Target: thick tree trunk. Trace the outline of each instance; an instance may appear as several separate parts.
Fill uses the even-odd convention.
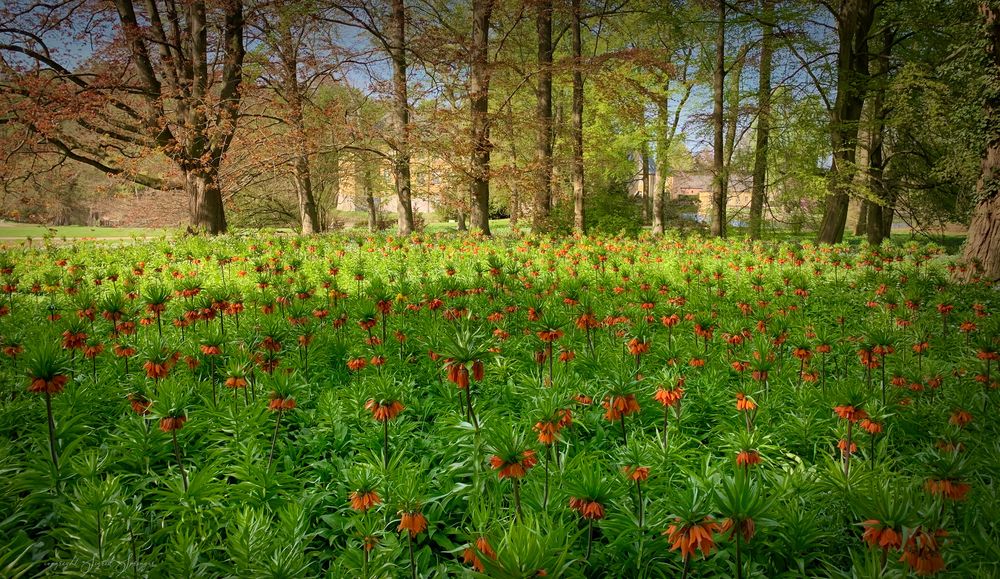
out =
[[[391,56],[393,72],[393,112],[395,140],[394,176],[397,199],[397,222],[399,235],[410,235],[414,227],[411,193],[410,151],[409,142],[409,110],[407,84],[406,32],[406,17],[404,0],[391,0]]]
[[[727,224],[726,211],[727,192],[726,187],[724,139],[724,92],[725,68],[725,29],[726,7],[724,0],[718,0],[718,24],[716,32],[716,44],[715,67],[713,78],[713,128],[714,132],[713,157],[713,168],[715,180],[715,186],[712,198],[712,210],[710,226],[710,233],[714,236],[725,237]]]
[[[819,243],[839,243],[843,239],[855,166],[858,126],[864,102],[868,75],[868,35],[874,19],[875,7],[874,0],[842,0],[837,19],[839,46],[837,65],[837,92],[834,108],[831,112],[831,139],[833,158],[830,176],[830,190],[818,236]]]
[[[572,43],[573,59],[572,120],[572,173],[571,177],[574,202],[574,229],[580,232],[584,231],[585,221],[585,211],[584,206],[585,192],[583,150],[584,81],[582,71],[581,8],[581,0],[572,0]]]
[[[465,211],[460,211],[457,215],[456,222],[457,220],[457,230],[463,232],[467,231],[467,217]]]
[[[962,255],[962,261],[975,265],[982,269],[984,279],[994,282],[1000,281],[1000,129],[1000,95],[994,90],[984,104],[985,117],[989,120],[991,128],[981,162],[981,174],[976,189],[981,198],[975,208]],[[1000,8],[983,1],[980,5],[980,12],[985,21],[987,54],[989,59],[988,75],[994,84],[1000,84]],[[973,274],[970,268],[965,276],[968,280]]]
[[[551,207],[551,184],[553,167],[552,156],[552,68],[553,51],[552,46],[552,18],[553,4],[552,0],[538,0],[536,20],[538,77],[536,95],[536,177],[532,223],[532,231],[538,233],[548,229],[548,220]]]
[[[218,171],[215,167],[206,169],[196,169],[185,172],[185,188],[189,201],[189,210],[191,225],[195,228],[210,234],[221,234],[226,232],[227,226],[224,211],[221,191],[218,179]]]
[[[490,159],[492,147],[490,139],[488,111],[490,76],[488,58],[488,36],[490,19],[494,0],[473,0],[473,18],[469,93],[471,114],[471,128],[473,148],[471,163],[471,172],[472,176],[471,191],[472,202],[471,221],[472,227],[487,235],[491,234],[489,223],[490,177]]]
[[[766,198],[767,168],[771,113],[771,74],[773,55],[773,8],[774,0],[762,0],[762,38],[760,52],[758,93],[758,116],[756,132],[756,145],[752,181],[752,188],[749,223],[751,239],[758,240],[762,238],[763,210]]]

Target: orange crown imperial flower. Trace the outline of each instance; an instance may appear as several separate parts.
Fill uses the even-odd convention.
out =
[[[605,514],[605,510],[603,505],[597,501],[575,497],[570,499],[570,508],[577,511],[584,519],[593,520],[599,520],[604,518]]]
[[[834,412],[842,419],[847,420],[853,423],[869,417],[863,409],[857,408],[852,405],[842,405],[834,407]]]
[[[626,477],[633,481],[642,482],[647,480],[649,476],[649,467],[641,466],[632,466],[628,465],[621,468]]]
[[[694,555],[697,550],[701,550],[703,557],[707,557],[715,545],[713,534],[720,530],[720,526],[710,517],[705,517],[701,523],[680,525],[680,519],[676,519],[677,523],[671,525],[663,533],[671,544],[671,551],[680,549],[682,558],[686,559]]]
[[[467,564],[471,563],[474,569],[480,573],[484,572],[485,568],[481,560],[477,554],[477,552],[491,559],[495,560],[497,556],[495,552],[485,537],[479,537],[476,541],[475,550],[470,546],[466,548],[463,554],[463,561]]]
[[[421,512],[417,511],[401,512],[401,520],[397,530],[400,532],[409,531],[411,538],[427,529],[427,519]]]
[[[365,491],[354,491],[349,494],[351,508],[360,512],[364,512],[381,503],[381,500],[377,493],[373,490],[369,490]]]
[[[498,471],[498,479],[510,478],[517,479],[523,478],[532,467],[536,465],[538,461],[533,450],[528,449],[522,452],[519,460],[509,461],[505,460],[498,455],[494,455],[490,461],[492,468]]]
[[[866,543],[872,547],[877,547],[883,549],[900,549],[902,545],[902,536],[900,532],[890,527],[885,525],[880,521],[876,519],[870,519],[861,524],[866,528],[862,538]]]
[[[365,408],[371,411],[374,419],[380,422],[385,422],[393,419],[405,408],[403,404],[397,400],[389,402],[383,401],[377,402],[373,399],[369,399],[365,405]]]

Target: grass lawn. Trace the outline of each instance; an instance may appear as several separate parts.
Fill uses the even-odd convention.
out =
[[[18,240],[27,239],[40,240],[46,236],[50,236],[55,239],[69,238],[78,239],[83,238],[106,239],[117,239],[137,237],[143,238],[162,237],[168,235],[168,230],[147,228],[130,228],[71,226],[48,227],[43,225],[0,222],[0,240]]]

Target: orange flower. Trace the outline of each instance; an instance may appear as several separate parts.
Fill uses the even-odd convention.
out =
[[[605,515],[605,511],[604,507],[601,503],[587,499],[577,498],[571,498],[569,504],[571,509],[576,510],[584,519],[595,520],[603,519]]]
[[[919,527],[909,538],[904,547],[900,561],[915,571],[917,575],[932,575],[944,570],[945,566],[944,560],[939,551],[940,547],[939,542],[940,538],[947,536],[947,532],[941,529],[931,533]]]
[[[606,411],[605,418],[612,422],[617,421],[623,417],[639,411],[640,408],[634,394],[629,394],[625,396],[611,396],[602,403]]]
[[[509,478],[518,479],[522,478],[526,475],[528,470],[537,464],[537,459],[533,450],[528,449],[522,452],[519,459],[511,460],[506,460],[495,454],[490,461],[492,468],[499,471],[498,476],[499,479]]]
[[[835,413],[842,419],[847,420],[853,423],[868,417],[867,413],[863,410],[850,405],[841,405],[834,408]]]
[[[869,418],[865,418],[860,421],[859,426],[870,434],[873,435],[879,434],[883,432],[883,426],[879,423],[873,421]]]
[[[972,489],[970,484],[948,479],[939,480],[929,479],[925,484],[925,489],[931,494],[939,495],[950,500],[960,501],[965,499],[966,495]]]
[[[357,371],[364,368],[368,363],[367,359],[363,358],[355,358],[347,361],[347,367],[352,371]]]
[[[534,430],[538,431],[538,439],[539,443],[549,446],[554,443],[561,427],[559,421],[554,422],[550,421],[539,421],[534,426]]]
[[[738,531],[745,541],[750,541],[756,533],[756,525],[754,520],[750,518],[744,519],[737,524],[734,523],[733,519],[727,518],[723,523],[720,529],[721,533],[729,532],[731,539]]]
[[[159,426],[161,431],[167,433],[181,429],[187,420],[187,416],[171,417],[161,417]]]
[[[972,421],[973,417],[968,411],[958,409],[950,416],[949,423],[958,427],[963,428]]]
[[[421,512],[417,511],[405,512],[400,513],[401,517],[401,521],[397,530],[400,532],[409,531],[411,539],[427,529],[427,520]]]
[[[63,375],[56,375],[47,381],[43,378],[34,378],[28,387],[28,391],[34,393],[40,393],[57,394],[62,392],[66,383],[68,382],[68,377]]]
[[[644,342],[638,338],[632,338],[627,344],[628,350],[633,356],[637,356],[648,352],[650,348],[650,342]]]
[[[756,450],[742,450],[737,454],[736,461],[737,466],[748,468],[761,462],[761,458],[759,454]]]
[[[677,523],[671,525],[663,534],[667,536],[671,546],[670,551],[681,549],[682,558],[686,559],[694,555],[697,550],[701,550],[703,557],[706,557],[715,546],[713,534],[720,530],[719,525],[710,517],[705,517],[701,523],[691,523],[680,525],[680,518],[676,519]]]
[[[736,395],[737,402],[736,403],[736,409],[739,411],[753,411],[757,409],[757,404],[749,398],[745,396],[745,394],[739,391]]]
[[[642,482],[647,480],[649,475],[649,467],[639,466],[627,466],[622,467],[623,472],[630,480],[635,481]]]
[[[849,450],[848,448],[848,444],[846,439],[842,439],[838,442],[837,446],[841,451],[843,455],[850,454],[854,454],[857,450],[857,445],[853,442],[850,443]]]
[[[282,397],[272,392],[268,407],[269,410],[276,412],[283,412],[296,408],[296,402],[294,398],[290,397]]]
[[[483,563],[478,557],[477,552],[491,559],[495,560],[497,556],[495,552],[485,537],[479,537],[476,541],[475,549],[470,546],[466,548],[463,554],[463,561],[467,564],[472,563],[474,569],[481,573],[485,570]]]
[[[206,355],[212,356],[221,354],[221,349],[216,345],[201,345],[200,348],[201,352]]]
[[[679,403],[684,394],[684,389],[680,387],[677,387],[673,389],[668,389],[661,387],[659,387],[654,395],[654,399],[666,407],[674,406]]]
[[[888,526],[884,526],[882,522],[875,519],[865,521],[862,525],[866,528],[862,539],[872,547],[877,547],[883,549],[900,549],[902,545],[902,536],[900,532]]]
[[[543,330],[536,333],[542,342],[549,343],[553,342],[563,337],[564,333],[560,330]]]
[[[365,408],[371,411],[374,419],[380,422],[386,422],[395,418],[405,407],[397,399],[390,402],[384,401],[377,402],[373,399],[369,399],[365,404]]]
[[[381,500],[377,493],[373,490],[368,490],[366,491],[352,491],[349,496],[352,510],[353,509],[360,512],[364,512],[381,503]]]
[[[151,361],[146,361],[143,366],[146,371],[148,379],[160,379],[164,378],[168,375],[169,369],[168,365],[166,364],[155,363]]]

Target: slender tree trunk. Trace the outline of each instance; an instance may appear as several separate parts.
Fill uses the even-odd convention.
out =
[[[989,120],[991,127],[981,161],[981,174],[977,184],[977,192],[981,197],[976,206],[962,255],[962,261],[976,263],[983,269],[984,278],[995,282],[1000,279],[1000,191],[1000,128],[1000,94],[993,90],[984,104],[985,118]],[[987,74],[994,84],[1000,84],[1000,8],[983,1],[980,5],[980,12],[984,20],[987,38],[986,43],[988,58]],[[966,275],[967,279],[972,276],[971,268]]]
[[[471,114],[471,127],[473,147],[471,163],[472,182],[471,187],[472,206],[471,217],[472,227],[487,235],[491,235],[489,223],[490,175],[490,158],[492,147],[490,140],[488,110],[490,77],[488,58],[488,36],[493,0],[473,0],[473,19],[469,94]]]
[[[651,223],[652,217],[652,197],[650,189],[649,152],[648,143],[644,142],[640,151],[640,154],[642,166],[640,170],[642,191],[642,217],[644,223]]]
[[[758,93],[758,116],[756,132],[756,143],[752,181],[752,188],[749,223],[750,223],[750,239],[761,240],[763,217],[763,209],[766,199],[767,169],[771,114],[771,78],[773,54],[773,38],[774,0],[762,0],[762,38],[760,52]]]
[[[867,231],[867,227],[869,215],[873,210],[876,205],[872,203],[867,199],[862,199],[860,205],[858,219],[854,232],[855,236],[865,235]],[[871,158],[869,158],[869,163],[871,163]],[[869,168],[871,168],[871,164],[869,164]],[[870,150],[870,156],[872,153]]]
[[[858,129],[864,102],[868,75],[868,36],[874,19],[875,7],[874,0],[852,0],[841,2],[841,10],[836,14],[839,43],[837,66],[837,92],[834,108],[831,112],[831,141],[833,152],[833,160],[830,173],[830,190],[817,240],[821,243],[839,243],[843,239],[850,197],[850,191],[855,173],[855,165]]]
[[[315,233],[318,227],[317,209],[313,194],[311,174],[308,153],[308,145],[303,117],[303,108],[302,87],[299,82],[298,73],[299,52],[297,40],[293,37],[287,7],[279,4],[280,16],[277,33],[279,46],[276,51],[281,58],[282,72],[283,96],[288,106],[286,121],[290,128],[293,141],[294,158],[292,165],[294,182],[299,210],[300,230],[303,235],[309,235]]]
[[[362,175],[361,182],[362,191],[365,201],[366,208],[368,215],[368,227],[370,231],[374,232],[378,230],[378,208],[375,202],[374,193],[374,173],[373,160],[369,158],[361,157],[360,161],[363,163],[361,174]]]
[[[552,18],[553,4],[552,0],[538,0],[536,19],[538,77],[536,95],[536,177],[532,223],[532,231],[538,233],[548,229],[548,220],[551,207],[551,184],[553,167],[552,158],[552,63],[553,56],[552,41]]]
[[[226,233],[227,227],[224,211],[221,191],[218,179],[218,167],[211,167],[193,169],[185,172],[185,188],[189,201],[189,212],[192,226],[211,234]]]
[[[408,235],[413,232],[414,225],[411,195],[410,151],[409,142],[409,108],[407,86],[406,29],[406,16],[404,0],[391,0],[391,29],[390,36],[393,86],[393,113],[395,140],[394,176],[397,199],[397,222],[399,235]]]
[[[877,58],[875,74],[878,80],[871,104],[872,121],[868,165],[868,178],[869,188],[878,198],[877,202],[865,201],[868,205],[865,228],[868,244],[879,245],[885,239],[890,238],[892,218],[894,211],[894,196],[890,191],[885,179],[886,163],[884,156],[884,138],[886,118],[889,112],[885,104],[886,85],[888,81],[890,52],[894,41],[894,30],[888,26],[883,33],[882,45]]]
[[[581,8],[581,0],[572,0],[572,46],[574,67],[573,72],[572,107],[572,183],[574,203],[574,229],[582,233],[585,225],[585,217],[584,200],[585,196],[584,179],[583,144],[584,81],[582,71]]]
[[[457,215],[457,230],[464,232],[468,230],[467,223],[467,216],[464,211],[460,211]]]
[[[653,193],[651,226],[653,235],[662,235],[664,231],[665,207],[668,197],[667,185],[670,171],[669,150],[672,143],[672,132],[670,128],[669,101],[665,96],[658,104],[658,127],[659,133],[656,148],[656,171],[653,177],[656,186],[651,189]]]
[[[727,199],[725,166],[724,133],[724,95],[725,65],[725,33],[726,5],[724,0],[718,0],[717,4],[718,12],[718,24],[716,32],[716,44],[715,67],[713,78],[713,127],[714,131],[713,158],[713,170],[715,174],[715,188],[712,199],[712,213],[710,227],[710,231],[713,236],[725,237],[727,221],[726,214],[726,203]]]

